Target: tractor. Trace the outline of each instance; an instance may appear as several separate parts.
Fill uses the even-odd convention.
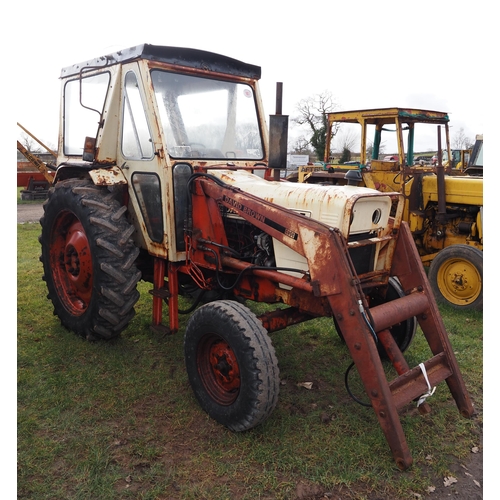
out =
[[[134,315],[140,279],[151,284],[152,304],[151,330],[158,335],[175,334],[179,329],[179,313],[190,313],[184,333],[184,355],[187,376],[200,407],[222,425],[235,432],[246,431],[269,419],[278,402],[280,379],[278,361],[270,334],[295,324],[321,317],[330,317],[350,353],[398,467],[404,471],[413,462],[397,411],[419,400],[421,412],[430,410],[426,400],[435,385],[445,380],[462,416],[472,417],[474,409],[409,228],[403,220],[404,199],[401,194],[354,186],[313,186],[280,180],[280,169],[286,168],[287,116],[281,114],[282,84],[278,84],[276,114],[270,116],[268,129],[259,89],[261,67],[203,50],[144,44],[61,69],[61,112],[57,167],[41,221],[41,259],[49,298],[63,326],[89,341],[114,339],[126,329]],[[412,368],[402,354],[413,340],[418,324],[426,338],[433,356]],[[382,363],[390,360],[398,374],[388,382]],[[270,304],[265,313],[255,314],[250,307],[255,302]],[[193,301],[189,311],[179,309],[180,296]]]
[[[327,141],[324,169],[308,172],[303,167],[300,182],[342,185],[347,184],[372,188],[384,192],[400,192],[404,198],[403,220],[408,223],[437,300],[454,308],[464,310],[468,309],[483,310],[483,210],[482,145],[482,138],[475,143],[481,147],[479,157],[480,167],[475,166],[475,161],[471,161],[466,169],[458,169],[442,158],[454,158],[449,139],[449,115],[444,112],[417,109],[395,108],[353,110],[328,113]],[[346,135],[361,137],[359,160],[350,165],[329,165],[326,160],[334,147],[335,135],[342,137]],[[423,139],[437,142],[436,165],[429,164],[415,154],[419,147],[423,147]],[[390,155],[382,154],[383,149],[393,147],[397,154]],[[444,147],[441,146],[442,127],[445,133]]]

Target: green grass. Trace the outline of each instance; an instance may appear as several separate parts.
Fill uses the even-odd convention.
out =
[[[182,334],[187,318],[182,316],[179,334],[163,337],[150,331],[151,297],[148,284],[140,283],[141,296],[134,321],[119,339],[109,342],[87,342],[62,328],[47,299],[39,258],[38,224],[18,224],[17,327],[17,417],[17,480],[18,498],[29,499],[242,499],[294,499],[299,484],[313,492],[331,491],[343,498],[363,499],[375,494],[384,498],[414,498],[412,492],[423,494],[434,477],[445,477],[453,460],[467,458],[471,448],[479,444],[482,424],[482,314],[441,309],[443,317],[466,383],[478,413],[472,420],[461,418],[445,383],[440,385],[429,402],[433,413],[421,417],[413,406],[402,412],[401,420],[415,464],[406,472],[398,471],[373,411],[356,404],[346,393],[343,376],[351,360],[328,318],[314,320],[272,335],[280,363],[282,381],[279,405],[268,420],[252,431],[234,434],[214,422],[200,409],[190,389],[184,367]],[[423,337],[419,334],[406,354],[411,367],[430,357]],[[312,391],[296,385],[306,381],[314,382]],[[358,390],[353,374],[353,390]]]

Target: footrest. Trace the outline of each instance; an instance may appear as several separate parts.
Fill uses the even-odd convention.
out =
[[[150,329],[154,332],[165,336],[168,335],[172,335],[177,332],[174,331],[170,328],[162,324],[157,324],[159,325],[150,325]]]
[[[149,290],[149,293],[155,297],[158,297],[162,299],[166,299],[170,298],[171,295],[168,289],[163,287],[161,288],[157,288]]]
[[[421,368],[418,366],[401,375],[388,384],[391,391],[394,402],[398,410],[428,391],[428,385],[422,372]],[[424,362],[424,364],[430,384],[433,387],[453,374],[453,373],[447,361],[446,354],[443,352]]]

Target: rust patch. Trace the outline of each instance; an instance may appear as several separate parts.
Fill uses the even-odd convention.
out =
[[[127,184],[127,180],[122,172],[119,168],[115,166],[115,167],[91,170],[89,174],[93,181],[97,185],[122,185]]]

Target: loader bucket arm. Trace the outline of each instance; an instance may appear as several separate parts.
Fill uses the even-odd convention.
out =
[[[398,467],[403,470],[413,464],[398,413],[403,407],[428,391],[427,379],[433,387],[445,379],[462,416],[471,417],[474,411],[424,270],[407,224],[403,222],[400,228],[392,228],[390,245],[394,244],[391,267],[386,272],[399,279],[406,295],[400,299],[370,308],[349,255],[347,241],[339,230],[300,215],[202,174],[193,181],[193,203],[199,200],[198,208],[207,205],[207,200],[216,201],[305,257],[309,265],[309,277],[295,279],[302,290],[308,291],[315,297],[327,300],[362,380],[367,393]],[[433,354],[432,358],[411,369],[388,331],[394,323],[416,316]],[[214,234],[199,234],[199,228],[209,226],[211,222],[217,225],[216,214],[211,214],[205,225],[195,224],[197,231],[187,235],[188,246],[195,249],[199,266],[211,259],[203,253]],[[378,342],[383,345],[399,374],[393,381],[387,380],[377,348]],[[236,270],[238,260],[221,256],[217,264],[222,272],[232,265]],[[257,275],[262,276],[267,272],[259,270]]]

